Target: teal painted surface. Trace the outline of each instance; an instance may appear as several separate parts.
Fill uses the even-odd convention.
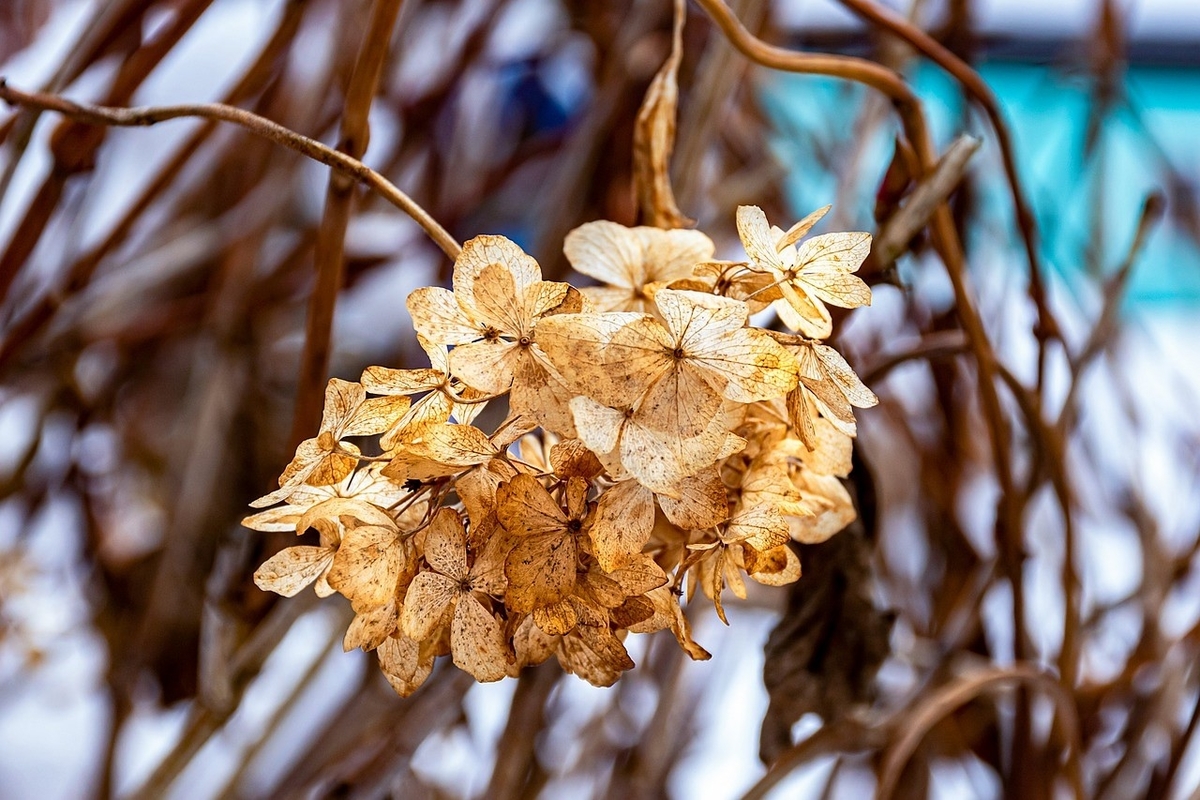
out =
[[[1153,189],[1182,181],[1190,198],[1200,205],[1200,69],[1132,67],[1125,76],[1125,98],[1106,115],[1094,156],[1086,160],[1084,143],[1092,104],[1090,81],[1083,73],[1038,65],[999,62],[982,65],[981,72],[996,93],[1015,137],[1018,166],[1039,223],[1042,257],[1069,286],[1089,270],[1089,251],[1100,254],[1099,268],[1107,273],[1122,259],[1130,243],[1143,200]],[[836,197],[837,181],[827,163],[844,167],[856,124],[860,124],[867,90],[839,81],[803,76],[772,76],[764,82],[763,101],[779,132],[773,147],[788,171],[787,191],[798,215],[826,203],[837,203],[843,224],[871,228],[874,192],[890,157],[896,124],[886,104],[880,104],[885,122],[852,169],[860,180],[843,197]],[[965,106],[954,82],[936,68],[925,63],[910,75],[925,104],[934,136],[942,146],[962,130],[984,138],[984,147],[978,155],[980,199],[986,210],[986,228],[972,233],[967,247],[1010,247],[1013,268],[1027,268],[1018,242],[1014,239],[1011,201],[1000,171],[993,133],[981,115]],[[1136,267],[1128,301],[1135,304],[1200,304],[1200,230],[1182,209],[1169,207],[1169,215],[1154,233]],[[1103,225],[1093,225],[1092,210],[1098,202],[1103,207]]]

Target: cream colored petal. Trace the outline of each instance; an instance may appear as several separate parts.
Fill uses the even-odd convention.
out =
[[[260,589],[277,593],[285,597],[292,597],[315,580],[328,569],[334,558],[334,547],[295,546],[282,550],[259,567],[254,574],[254,582]]]
[[[458,345],[479,339],[483,332],[477,320],[467,316],[455,295],[441,287],[424,287],[416,290],[408,296],[407,305],[417,334],[430,342],[441,345]]]
[[[610,221],[594,221],[582,225],[568,233],[564,243],[564,253],[575,270],[612,286],[627,289],[638,289],[645,281],[641,240],[635,231]]]
[[[602,286],[584,287],[581,291],[592,303],[596,312],[625,312],[650,313],[649,304],[643,296],[625,288],[614,288]]]
[[[475,342],[455,347],[449,354],[451,373],[465,384],[490,395],[501,394],[510,388],[521,349],[518,343],[496,339]]]
[[[825,373],[838,387],[851,405],[860,408],[869,408],[877,405],[878,399],[871,390],[866,387],[839,352],[833,348],[825,345],[815,344],[812,349]]]
[[[828,204],[812,212],[794,225],[784,234],[777,245],[777,249],[781,250],[794,244],[802,239],[816,223],[820,221],[832,207]]]
[[[872,293],[866,283],[854,275],[833,270],[814,271],[806,270],[795,279],[806,286],[809,293],[827,303],[844,308],[854,308],[871,305]]]
[[[678,345],[670,332],[653,317],[643,316],[630,321],[616,332],[602,353],[603,377],[598,380],[595,388],[579,386],[583,393],[607,405],[617,407],[634,405],[648,388],[673,366],[676,360],[673,353]]]
[[[516,365],[509,401],[512,412],[532,417],[545,430],[564,437],[575,437],[575,430],[569,403],[576,394],[552,365],[538,346],[534,345],[523,352]]]
[[[520,247],[506,237],[495,235],[480,235],[466,242],[455,264],[453,275],[453,291],[467,309],[476,306],[476,284],[487,267],[496,264],[503,266],[511,275],[515,294],[523,293],[526,287],[542,279],[540,267],[534,259],[522,251]]]
[[[573,391],[590,396],[607,404],[616,404],[614,398],[624,397],[621,385],[613,386],[607,362],[613,338],[622,327],[636,320],[643,319],[643,315],[623,313],[599,314],[563,314],[539,319],[534,331],[534,337],[541,352]]]
[[[660,281],[672,281],[691,277],[694,266],[712,258],[715,248],[711,239],[701,231],[684,229],[665,230],[660,228],[644,226],[634,229],[641,241],[644,255],[645,272],[644,283]]]
[[[517,338],[525,332],[528,322],[524,319],[522,298],[524,293],[519,293],[515,286],[513,274],[502,264],[492,264],[482,270],[473,286],[473,304],[471,308],[476,319],[485,326],[512,338]],[[451,353],[451,363],[453,363],[453,353]]]
[[[648,387],[638,405],[636,414],[641,424],[663,434],[688,438],[696,436],[709,427],[722,406],[721,387],[714,387],[707,377],[705,369],[688,358],[673,362],[671,368],[656,382]]]
[[[334,434],[335,438],[340,438],[343,434],[342,430],[352,417],[354,413],[367,397],[362,385],[334,378],[329,380],[325,389],[323,413],[320,430],[324,432],[328,431]]]
[[[808,295],[807,291],[791,283],[782,283],[779,287],[783,297],[771,305],[787,327],[811,338],[824,339],[832,333],[832,322],[829,312],[821,301]]]
[[[799,367],[791,353],[759,329],[744,328],[726,333],[719,337],[704,338],[695,343],[695,355],[689,355],[688,362],[714,376],[709,382],[728,399],[742,404],[782,397],[795,387],[798,381]]]
[[[739,206],[736,215],[739,236],[749,257],[759,268],[782,273],[786,268],[780,259],[777,246],[778,238],[772,234],[771,229],[764,212],[756,206]]]
[[[379,366],[369,366],[362,374],[360,379],[366,391],[379,395],[409,395],[435,389],[446,380],[446,373],[437,369],[395,369]]]
[[[717,339],[745,326],[750,311],[744,301],[693,291],[663,289],[654,294],[655,303],[675,343],[689,353],[703,348],[702,343]]]
[[[816,236],[803,242],[798,246],[796,263],[799,270],[806,273],[811,271],[824,272],[833,270],[848,273],[857,271],[869,253],[871,242],[870,234],[863,232],[839,232]]]
[[[569,404],[571,409],[576,430],[579,437],[590,450],[601,458],[602,462],[605,455],[614,451],[618,446],[621,428],[626,418],[623,412],[605,406],[587,397],[580,396],[572,399]]]

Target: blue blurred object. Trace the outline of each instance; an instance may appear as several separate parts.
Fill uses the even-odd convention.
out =
[[[1109,272],[1123,257],[1132,239],[1144,198],[1156,188],[1168,197],[1167,216],[1153,233],[1135,267],[1127,302],[1137,305],[1165,302],[1190,305],[1200,302],[1200,217],[1197,200],[1200,175],[1200,71],[1197,67],[1133,65],[1126,70],[1121,95],[1103,116],[1097,143],[1090,156],[1085,156],[1085,134],[1094,106],[1091,78],[1041,64],[996,60],[983,64],[979,70],[996,94],[1013,133],[1019,170],[1037,218],[1043,259],[1069,285],[1086,271],[1089,250],[1099,254],[1099,270]],[[806,165],[789,173],[787,188],[797,215],[837,199],[838,181],[835,168],[838,151],[854,139],[867,93],[863,88],[825,78],[785,75],[766,83],[762,99],[779,133],[773,144],[783,164]],[[965,106],[959,87],[937,67],[924,61],[909,75],[925,103],[935,138],[941,147],[963,129],[983,138],[985,147],[976,158],[977,201],[985,204],[986,217],[995,221],[987,235],[1006,230],[1015,238],[1011,200],[997,164],[994,133],[981,114]],[[863,154],[862,180],[880,180],[891,156],[895,121],[888,116]],[[853,207],[841,210],[854,225],[871,227],[875,184],[852,186]],[[1013,266],[1026,267],[1017,241],[1010,238]],[[1102,224],[1094,224],[1096,204],[1100,204]]]

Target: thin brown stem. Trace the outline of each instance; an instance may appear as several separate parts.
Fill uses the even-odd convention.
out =
[[[78,103],[56,95],[18,90],[0,78],[0,99],[12,104],[54,111],[77,121],[90,124],[129,127],[146,127],[170,120],[184,118],[210,119],[233,123],[256,135],[286,147],[342,173],[365,185],[412,218],[451,259],[456,258],[462,248],[447,231],[411,198],[383,176],[358,160],[252,112],[220,103],[118,108]]]
[[[343,173],[335,171],[330,174],[323,216],[318,232],[314,254],[316,281],[310,296],[293,419],[291,446],[295,447],[317,428],[322,411],[323,387],[328,369],[334,311],[343,280],[344,240],[351,212],[354,181]],[[338,150],[355,160],[361,158],[367,147],[368,136],[367,119],[389,49],[390,40],[403,0],[376,0],[347,89]]]

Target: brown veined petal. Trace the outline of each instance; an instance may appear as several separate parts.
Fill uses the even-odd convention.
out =
[[[409,409],[380,439],[380,445],[386,450],[391,450],[399,445],[419,439],[431,428],[448,422],[452,408],[452,402],[442,392],[430,392],[413,404]]]
[[[568,595],[575,583],[577,551],[574,539],[568,535],[551,532],[526,537],[517,542],[506,558],[505,573],[508,583],[505,599],[506,603],[513,611],[527,613],[539,606],[557,602]]]
[[[544,429],[565,437],[573,437],[575,433],[569,402],[575,394],[536,344],[520,354],[515,366],[509,402],[511,410],[515,413],[532,417]]]
[[[396,524],[390,516],[383,510],[358,498],[332,497],[309,508],[301,517],[297,524],[297,530],[302,533],[311,527],[317,529],[322,535],[322,543],[336,543],[336,539],[325,540],[334,532],[321,524],[323,520],[348,518],[363,524],[395,529]]]
[[[761,330],[747,328],[732,332],[720,338],[704,340],[700,351],[690,361],[718,378],[719,382],[713,382],[727,399],[743,404],[782,397],[797,385],[798,367],[792,354]]]
[[[749,257],[761,267],[776,272],[782,272],[786,269],[781,260],[777,248],[778,240],[773,234],[764,212],[758,206],[739,206],[736,213],[736,219],[739,236]]]
[[[522,326],[519,332],[522,335],[529,335],[536,320],[545,315],[553,313],[570,313],[565,306],[578,307],[578,303],[573,303],[567,299],[573,288],[568,283],[559,282],[539,281],[526,288],[519,299],[521,305],[520,314]],[[582,296],[578,296],[577,301],[582,302]]]
[[[567,515],[570,519],[579,520],[583,518],[587,510],[587,499],[590,487],[587,481],[578,477],[572,477],[568,479],[565,494]]]
[[[515,286],[514,277],[507,267],[500,264],[490,264],[479,273],[473,285],[474,313],[481,323],[504,335],[516,338],[524,333],[528,325],[528,320],[524,319],[522,299]]]
[[[438,626],[443,622],[450,605],[460,597],[461,591],[458,582],[446,576],[433,572],[426,571],[418,574],[409,586],[404,600],[401,621],[402,629],[406,635],[417,641],[422,641],[430,637]]]
[[[534,622],[532,615],[526,615],[518,625],[512,637],[515,660],[515,667],[520,668],[542,664],[554,654],[559,642],[559,637],[546,635]]]
[[[667,575],[650,554],[639,554],[632,559],[623,567],[612,572],[609,577],[617,583],[623,593],[628,596],[643,595],[668,583]]]
[[[331,586],[349,599],[356,611],[386,603],[394,594],[400,573],[404,565],[405,553],[394,525],[390,528],[380,526],[364,525],[346,531],[329,572],[328,579]]]
[[[783,586],[794,582],[801,577],[801,563],[797,555],[786,545],[782,545],[759,555],[756,559],[755,570],[748,573],[749,577],[759,583],[772,586]]]
[[[509,652],[503,629],[494,615],[489,611],[471,593],[465,593],[459,599],[453,616],[451,628],[451,651],[454,664],[481,682],[499,681],[509,673]]]
[[[353,472],[358,465],[358,448],[352,444],[340,441],[337,445],[339,452],[327,451],[316,460],[312,470],[304,480],[309,484],[315,486],[330,486],[340,482]]]
[[[409,395],[432,390],[442,385],[446,378],[445,372],[434,369],[394,369],[381,366],[369,366],[362,374],[360,380],[367,391],[379,395]]]
[[[855,275],[830,269],[818,271],[806,271],[797,276],[797,280],[805,284],[809,293],[827,303],[844,308],[854,308],[871,305],[872,293],[866,283]]]
[[[428,341],[440,345],[458,345],[477,340],[482,337],[482,328],[477,321],[467,316],[455,295],[440,287],[423,287],[410,293],[406,304],[418,335]]]
[[[282,550],[262,564],[254,574],[254,582],[261,590],[274,592],[285,597],[292,597],[315,580],[328,569],[334,558],[335,547],[296,546]]]
[[[498,339],[474,341],[456,347],[449,353],[450,373],[468,386],[491,395],[501,394],[510,388],[523,348],[516,342]]]
[[[413,454],[421,456],[450,467],[468,467],[483,463],[495,456],[499,451],[486,434],[478,428],[468,425],[445,424],[432,427],[426,430],[420,440],[412,443],[408,448]]]
[[[623,644],[607,627],[579,626],[573,634],[564,638],[560,644],[560,661],[565,669],[597,686],[611,686],[619,677],[621,672],[633,668],[634,664]],[[562,663],[565,655],[567,663]]]
[[[708,428],[722,405],[722,387],[714,387],[703,369],[691,359],[681,359],[674,362],[657,381],[647,387],[638,403],[637,416],[640,423],[656,431],[685,438],[697,436]]]
[[[583,224],[568,233],[564,241],[564,252],[569,262],[576,271],[614,287],[630,290],[639,288],[645,281],[641,240],[635,231],[613,222],[600,220]]]
[[[820,344],[813,344],[812,349],[820,363],[824,374],[836,384],[851,405],[860,408],[869,408],[878,404],[878,397],[868,388],[862,382],[840,353],[832,347]]]
[[[649,336],[659,338],[649,340],[649,346],[668,347],[665,330],[651,318],[641,314],[609,312],[601,314],[566,314],[546,317],[538,321],[535,333],[538,345],[549,361],[575,392],[593,398],[606,405],[631,404],[641,390],[627,385],[632,381],[645,384],[650,378],[636,375],[639,366],[631,366],[626,359],[642,356],[640,348],[648,347],[647,340],[635,331],[625,335],[634,351],[626,352],[619,343],[615,351],[612,344],[618,334],[631,324],[651,325]],[[651,354],[651,361],[662,359]]]
[[[730,520],[721,538],[728,543],[740,542],[751,547],[760,552],[766,552],[784,544],[790,539],[788,525],[778,508],[759,506],[742,511]]]
[[[384,396],[365,399],[355,410],[341,430],[341,436],[360,436],[381,434],[402,418],[411,407],[411,399],[406,396]]]
[[[815,236],[801,243],[797,248],[796,267],[803,273],[836,271],[852,273],[858,270],[870,251],[871,234],[863,232],[838,232]]]
[[[708,427],[696,437],[685,438],[653,430],[640,423],[637,413],[622,428],[620,447],[621,463],[628,472],[657,494],[672,497],[681,495],[680,482],[718,461],[741,450],[746,445],[745,440],[729,432],[723,423],[724,415],[716,414]]]
[[[345,652],[358,648],[368,651],[375,649],[398,629],[399,610],[394,598],[387,603],[355,615],[343,639],[343,648]]]
[[[533,610],[532,615],[535,625],[548,635],[563,635],[573,629],[579,622],[577,611],[568,598],[557,602],[538,607]]]
[[[467,563],[466,540],[462,522],[457,512],[449,508],[441,508],[435,514],[425,535],[424,550],[425,559],[434,570],[456,581],[464,581],[467,577]]]
[[[831,208],[831,205],[826,205],[812,212],[790,228],[778,242],[777,249],[781,250],[796,243],[802,239],[816,223],[822,219]]]
[[[596,478],[604,471],[603,466],[592,451],[587,448],[584,443],[577,439],[566,439],[553,445],[550,450],[549,459],[552,470],[559,478],[580,477],[589,482]]]
[[[467,308],[476,306],[476,285],[484,271],[491,265],[502,265],[510,274],[513,282],[514,294],[523,292],[526,287],[541,280],[540,266],[515,243],[505,237],[496,235],[480,235],[466,242],[455,263],[452,280],[454,293]]]
[[[580,392],[610,406],[627,406],[635,404],[648,388],[678,364],[676,337],[654,317],[642,316],[621,327],[612,337],[603,355],[606,380],[597,388],[604,388],[603,393],[588,388]]]
[[[359,384],[334,378],[328,381],[325,391],[323,412],[320,430],[333,432],[336,438],[340,438],[343,426],[350,420],[353,414],[366,397],[364,388]]]
[[[531,475],[520,474],[497,490],[497,514],[504,527],[515,535],[526,537],[547,533],[565,531],[568,520],[562,510],[538,480]]]
[[[811,297],[805,292],[790,283],[783,283],[778,287],[783,297],[773,302],[772,306],[785,326],[806,336],[817,339],[827,338],[832,332],[832,319],[827,309],[821,301]]]
[[[655,294],[655,303],[675,343],[687,352],[704,349],[699,343],[718,339],[745,326],[749,313],[747,305],[742,301],[694,291],[665,289]]]
[[[721,523],[728,517],[729,509],[727,491],[717,468],[713,466],[705,468],[692,477],[681,482],[677,498],[665,495],[659,496],[659,503],[664,514],[671,523],[685,530],[697,530],[712,527]]]
[[[605,406],[588,397],[580,396],[570,400],[570,405],[577,434],[585,445],[603,461],[605,455],[611,453],[617,448],[622,427],[627,416],[621,411]]]
[[[616,484],[603,492],[598,500],[589,534],[592,544],[592,550],[602,569],[609,573],[628,564],[638,555],[649,540],[654,524],[655,512],[653,494],[634,480],[627,480]]]
[[[388,637],[378,648],[377,652],[381,670],[394,690],[402,697],[407,697],[422,685],[432,670],[434,658],[432,653],[423,653],[419,643],[405,636]]]

